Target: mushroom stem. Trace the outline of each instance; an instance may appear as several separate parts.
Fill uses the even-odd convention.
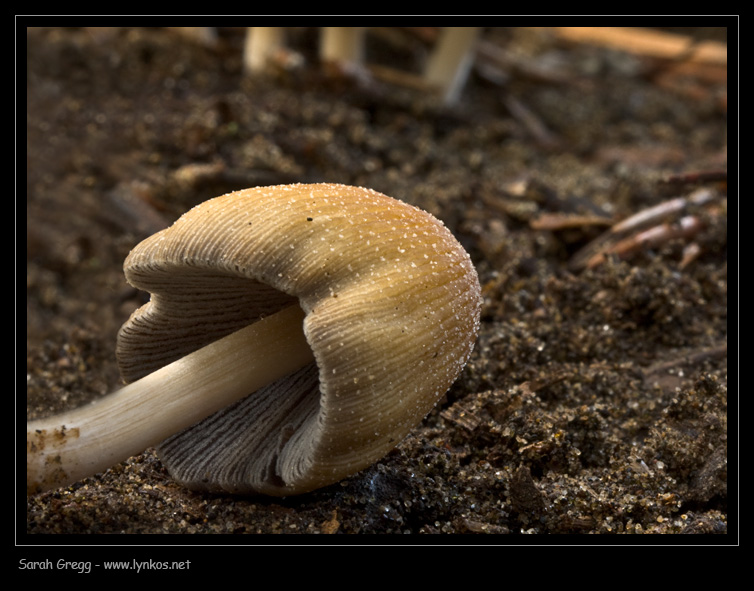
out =
[[[441,33],[435,48],[424,73],[425,80],[430,86],[435,86],[440,90],[445,104],[451,104],[456,101],[465,83],[473,63],[475,45],[480,31],[479,27],[445,27]]]
[[[244,57],[243,55],[244,68],[247,73],[263,72],[268,66],[271,57],[284,46],[284,30],[279,27],[251,27],[247,30],[244,48]]]
[[[313,354],[302,329],[304,314],[299,305],[294,305],[223,338],[176,361],[92,404],[60,415],[27,423],[27,495],[67,485],[99,472],[161,441],[217,411],[313,361]]]
[[[322,37],[320,51],[320,58],[325,62],[329,61],[339,63],[361,63],[363,60],[363,54],[364,36],[366,31],[364,27],[324,27],[321,33]]]

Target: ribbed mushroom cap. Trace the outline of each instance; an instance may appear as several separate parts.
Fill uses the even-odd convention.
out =
[[[290,305],[300,305],[305,313],[304,332],[317,362],[270,385],[163,442],[157,451],[175,479],[191,488],[282,495],[298,494],[331,484],[372,464],[396,445],[416,426],[448,389],[470,357],[478,330],[481,301],[478,277],[468,255],[442,223],[426,212],[371,190],[332,184],[304,184],[247,189],[212,199],[187,212],[174,225],[138,244],[125,261],[125,274],[130,284],[152,293],[151,301],[135,312],[119,333],[117,353],[123,379],[133,381],[184,355]]]

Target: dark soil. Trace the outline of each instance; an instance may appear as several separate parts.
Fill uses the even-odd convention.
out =
[[[515,544],[519,534],[728,533],[727,480],[727,137],[726,81],[666,76],[670,64],[589,45],[566,44],[544,31],[491,28],[483,38],[516,58],[493,73],[478,62],[458,104],[445,108],[428,92],[372,78],[327,72],[316,64],[316,30],[296,30],[290,43],[310,64],[251,81],[241,74],[242,29],[221,30],[215,46],[202,45],[166,29],[32,29],[27,30],[27,418],[36,418],[85,403],[120,387],[114,352],[117,329],[146,298],[125,283],[121,264],[132,247],[201,201],[239,188],[293,182],[334,182],[366,186],[424,208],[443,220],[469,251],[479,273],[485,299],[481,335],[469,365],[433,413],[385,459],[345,481],[304,496],[286,499],[240,498],[196,493],[176,486],[151,450],[71,487],[27,498],[24,540],[57,544],[59,539],[25,534],[179,533],[508,534],[494,543]],[[672,239],[586,269],[572,257],[617,220],[700,189],[710,192],[712,204],[688,210],[702,225],[692,237]],[[418,37],[396,29],[371,34],[366,60],[418,73],[428,48]],[[725,42],[725,29],[700,31]]]

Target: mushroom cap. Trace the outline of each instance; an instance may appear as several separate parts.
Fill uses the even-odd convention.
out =
[[[451,386],[471,354],[478,331],[481,302],[479,279],[467,253],[443,224],[428,213],[372,190],[335,184],[301,184],[254,188],[227,194],[200,204],[167,228],[136,245],[123,266],[129,283],[152,294],[150,301],[134,313],[118,334],[117,356],[124,381],[131,382],[207,344],[297,302],[305,313],[304,332],[316,362],[254,393],[164,441],[157,451],[174,478],[192,489],[285,496],[307,492],[335,482],[374,463],[396,445],[417,425]]]

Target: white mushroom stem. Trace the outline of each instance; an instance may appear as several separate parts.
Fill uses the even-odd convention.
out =
[[[63,414],[27,423],[27,493],[31,494],[67,485],[104,470],[161,441],[232,403],[313,361],[313,355],[302,329],[304,314],[297,304],[261,320],[176,361],[92,404]]]
[[[255,73],[264,71],[267,68],[269,60],[277,51],[284,47],[284,30],[280,27],[251,27],[247,30],[244,48],[244,53],[243,58],[244,68],[247,73]]]
[[[424,73],[424,79],[426,83],[439,89],[446,104],[451,104],[455,102],[464,86],[475,57],[475,48],[480,29],[476,27],[446,27],[442,31],[431,56]]]
[[[320,56],[323,61],[343,63],[361,63],[363,60],[363,52],[365,29],[364,27],[325,27],[321,32],[321,39]]]

